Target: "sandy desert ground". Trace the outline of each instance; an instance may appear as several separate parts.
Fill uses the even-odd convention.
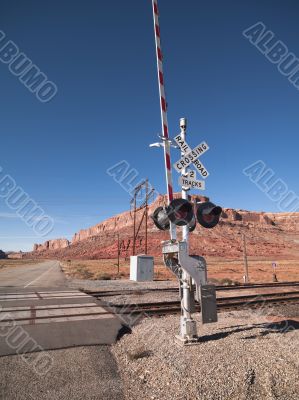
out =
[[[81,280],[97,280],[101,281],[129,279],[130,271],[129,259],[121,259],[119,270],[117,264],[117,259],[103,259],[101,260],[75,260],[61,261],[62,269],[68,278]],[[277,262],[276,275],[279,282],[288,281],[299,281],[299,260],[286,260],[260,259],[249,257],[248,260],[250,283],[272,282],[273,276],[272,261]],[[243,283],[244,267],[243,259],[232,260],[228,260],[217,258],[207,257],[208,272],[208,276],[211,283],[232,285]],[[155,257],[154,281],[175,281],[176,279],[171,272],[166,269],[160,257]],[[0,261],[0,269],[7,268],[11,268],[22,265],[26,266],[40,261],[41,260],[19,259],[5,259]]]
[[[0,262],[0,269],[7,268],[8,268],[25,265],[31,265],[41,261],[37,260],[23,259],[1,259]]]
[[[71,260],[62,262],[63,269],[68,277],[78,279],[104,280],[123,279],[129,279],[129,260],[121,259],[119,271],[118,274],[117,259],[108,259],[104,260]],[[243,260],[227,260],[215,258],[207,258],[209,279],[215,283],[224,284],[243,283],[244,267]],[[273,277],[272,262],[277,260],[261,260],[253,258],[248,259],[250,281],[253,283],[267,282],[271,282]],[[277,263],[276,273],[278,281],[299,281],[299,260],[279,260]],[[165,267],[160,257],[155,258],[155,271],[154,280],[174,280],[176,279]]]

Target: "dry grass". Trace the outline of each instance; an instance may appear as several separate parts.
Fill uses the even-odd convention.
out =
[[[104,259],[102,260],[74,260],[62,262],[64,271],[68,276],[78,279],[104,280],[123,279],[129,279],[129,260],[121,260],[120,268],[118,275],[117,260],[111,259]],[[244,269],[242,260],[228,260],[208,258],[208,276],[211,281],[222,284],[237,284],[243,282]],[[272,282],[272,260],[254,260],[248,259],[250,282]],[[279,281],[299,281],[299,261],[295,260],[280,260],[277,264],[276,274]],[[155,258],[155,265],[154,280],[177,280],[165,267],[160,258]]]
[[[243,260],[226,260],[208,259],[208,277],[218,283],[225,283],[225,280],[230,280],[233,282],[243,282],[244,268]],[[272,262],[277,260],[262,260],[252,259],[248,258],[248,265],[250,282],[258,283],[263,282],[271,282],[273,277]],[[277,265],[276,274],[279,281],[299,281],[299,260],[278,260]]]
[[[37,263],[41,261],[37,260],[21,259],[20,259],[1,259],[0,262],[0,269],[7,268],[15,267],[20,266],[36,264]]]
[[[65,274],[72,278],[79,279],[103,280],[124,279],[129,279],[130,273],[129,260],[121,260],[119,271],[118,273],[117,263],[117,259],[103,259],[101,260],[70,260],[62,262],[62,266]],[[161,262],[161,260],[155,259],[155,267],[154,280],[172,280],[173,278],[172,274],[167,270]]]

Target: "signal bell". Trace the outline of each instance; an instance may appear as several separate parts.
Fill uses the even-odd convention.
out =
[[[210,202],[204,202],[202,203],[198,203],[197,205],[197,209],[196,214],[199,224],[206,228],[211,228],[215,227],[218,223],[222,212],[222,208]]]

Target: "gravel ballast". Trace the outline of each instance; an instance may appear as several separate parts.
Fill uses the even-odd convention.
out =
[[[74,279],[68,278],[68,285],[70,288],[94,291],[129,290],[140,290],[153,289],[174,288],[178,288],[178,281],[157,281],[137,282],[123,279],[117,280],[88,280]]]
[[[112,349],[122,378],[125,398],[129,400],[165,400],[184,399],[219,400],[266,399],[297,400],[299,396],[299,360],[298,356],[299,338],[298,304],[284,309],[291,317],[281,317],[278,308],[271,313],[267,310],[268,316],[262,315],[256,311],[239,311],[220,313],[218,324],[201,325],[198,314],[197,317],[199,334],[201,338],[200,343],[194,346],[182,347],[174,342],[179,328],[179,316],[171,316],[144,319],[133,330],[132,334],[124,336]],[[269,314],[274,314],[273,322],[268,322],[271,318]]]

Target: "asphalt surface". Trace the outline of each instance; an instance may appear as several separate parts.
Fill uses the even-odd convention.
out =
[[[58,261],[47,261],[40,263],[9,268],[0,271],[0,304],[2,308],[0,315],[0,399],[10,400],[71,399],[97,399],[106,400],[123,399],[122,385],[114,358],[107,343],[113,343],[122,323],[111,315],[100,315],[104,311],[95,299],[81,292],[67,287],[67,282]],[[25,345],[18,345],[23,339],[24,333],[40,347],[31,351],[26,350],[33,348],[25,340]]]
[[[18,288],[37,287],[55,287],[57,288],[66,286],[66,278],[61,270],[60,265],[58,261],[48,261],[42,262],[36,264],[7,268],[0,270],[0,287],[14,287]]]

